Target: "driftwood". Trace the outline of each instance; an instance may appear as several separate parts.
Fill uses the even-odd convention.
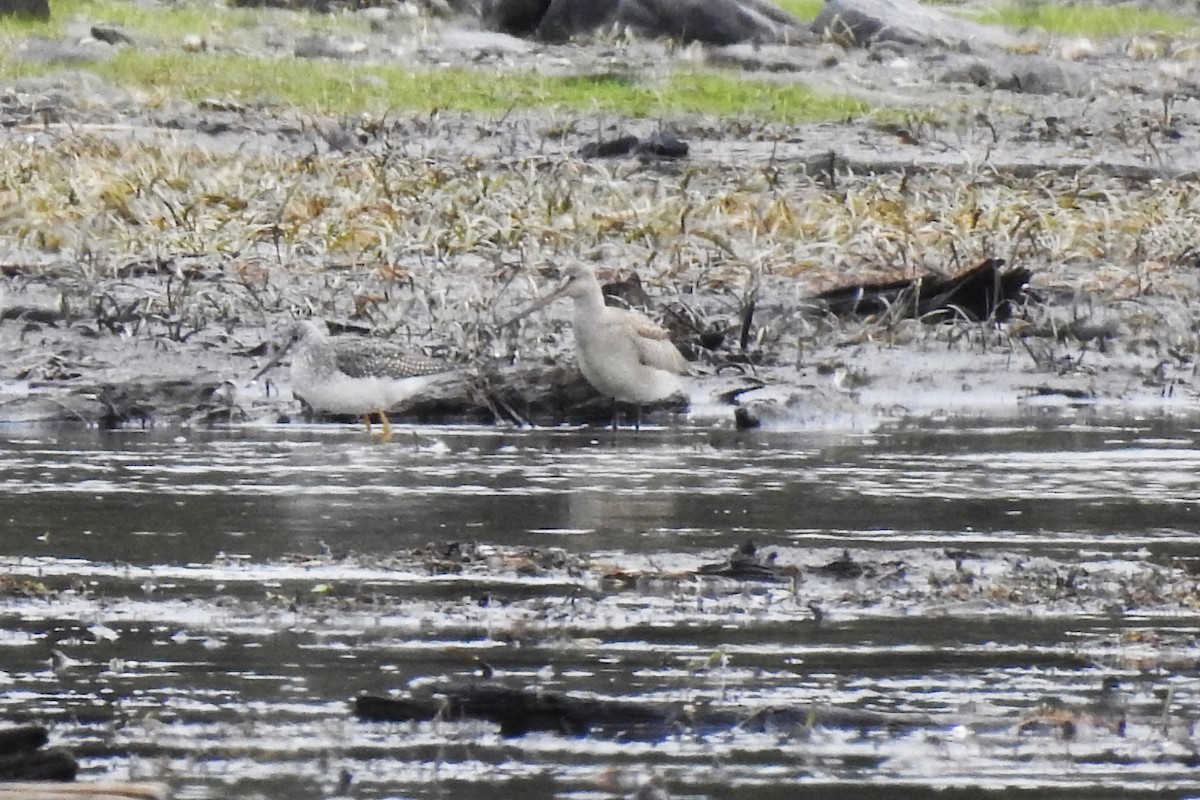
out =
[[[642,138],[631,135],[588,143],[579,150],[582,158],[612,158],[633,155],[655,158],[676,159],[686,157],[689,151],[689,145],[672,134],[665,132],[658,132],[648,137]]]
[[[901,317],[915,317],[933,321],[947,321],[964,318],[973,321],[994,320],[1003,321],[1011,317],[1014,307],[1021,302],[1032,275],[1030,270],[1020,267],[1003,269],[1004,259],[991,258],[962,273],[951,277],[932,275],[890,282],[839,287],[817,295],[810,300],[836,316],[859,316],[891,314]]]
[[[650,741],[681,733],[705,734],[737,728],[751,732],[801,730],[814,726],[861,729],[902,729],[933,726],[928,715],[875,712],[857,709],[838,709],[820,706],[775,707],[763,709],[716,708],[639,700],[590,698],[531,688],[513,688],[492,682],[444,686],[428,697],[387,697],[363,694],[354,700],[356,714],[361,720],[401,722],[474,719],[486,720],[500,725],[502,736],[519,736],[532,731],[546,731],[569,736],[588,735]]]
[[[42,783],[0,783],[0,800],[167,800],[169,794],[166,786],[152,783]]]

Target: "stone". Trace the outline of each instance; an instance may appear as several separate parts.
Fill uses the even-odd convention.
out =
[[[322,34],[317,34],[300,39],[296,42],[293,52],[297,58],[319,58],[342,59],[353,57],[366,51],[367,47],[365,43],[355,40],[345,40]]]
[[[46,65],[75,65],[107,60],[113,57],[116,52],[113,46],[99,40],[90,38],[79,41],[68,41],[45,38],[30,38],[17,47],[16,53],[19,59],[27,63]]]
[[[949,67],[940,75],[940,81],[948,83],[967,83],[982,87],[1039,95],[1063,94],[1076,97],[1088,90],[1090,83],[1085,68],[1077,64],[1033,55],[1004,55],[993,58],[964,58],[951,61]]]
[[[181,47],[186,52],[197,53],[207,51],[208,47],[207,41],[204,37],[197,34],[189,34],[184,36],[181,42]]]
[[[514,35],[527,36],[535,34],[541,21],[550,5],[550,0],[482,0],[479,13],[484,25],[491,30]]]
[[[479,15],[490,29],[518,35],[534,35],[548,41],[565,41],[576,37],[627,30],[641,37],[670,39],[684,43],[699,42],[716,45],[728,45],[743,42],[774,42],[803,40],[811,37],[798,19],[766,0],[483,0]]]
[[[133,38],[123,30],[117,27],[109,25],[95,25],[90,28],[90,34],[92,38],[112,45],[127,44],[133,44]]]
[[[1015,36],[1001,29],[962,19],[911,0],[828,0],[812,24],[812,30],[819,35],[853,46],[867,46],[880,40],[923,47],[938,45],[955,48],[973,48],[983,46],[997,48],[1011,46],[1018,42]]]
[[[42,20],[48,20],[50,16],[50,8],[48,0],[0,0],[0,16],[19,16]]]

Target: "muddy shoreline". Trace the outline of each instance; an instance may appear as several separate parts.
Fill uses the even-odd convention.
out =
[[[464,39],[461,20],[434,25],[435,51],[453,65],[486,51],[506,70],[563,62],[576,70],[680,68],[697,60],[861,97],[895,112],[847,122],[794,125],[683,114],[652,121],[523,109],[499,116],[445,112],[327,120],[271,105],[149,99],[108,85],[85,70],[15,81],[0,108],[10,185],[0,292],[0,421],[109,426],[266,424],[303,415],[282,373],[248,382],[290,319],[317,315],[350,335],[378,334],[454,358],[463,365],[462,378],[394,415],[409,422],[602,423],[611,411],[584,383],[572,364],[568,304],[561,304],[508,331],[497,326],[557,275],[556,265],[572,258],[593,261],[613,280],[639,275],[653,315],[673,326],[683,342],[716,332],[721,346],[697,351],[699,365],[711,375],[689,399],[663,405],[659,422],[688,407],[697,424],[733,425],[729,363],[766,385],[735,399],[771,427],[859,425],[886,419],[1027,412],[1190,413],[1196,406],[1197,321],[1192,299],[1200,288],[1193,179],[1200,165],[1200,114],[1195,67],[1179,46],[1148,54],[1130,38],[1099,44],[1082,63],[1048,39],[1041,50],[1087,78],[1057,95],[988,89],[944,78],[953,53],[848,50],[830,45],[676,50],[654,42],[522,46],[496,54],[495,39]],[[840,320],[813,308],[808,298],[834,286],[957,271],[990,256],[1033,271],[1030,299],[1011,322],[930,324],[883,315]],[[666,128],[690,145],[686,159],[584,159],[580,149],[599,139]],[[735,333],[753,302],[753,327],[745,350]]]

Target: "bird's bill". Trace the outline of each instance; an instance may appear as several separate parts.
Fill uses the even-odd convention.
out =
[[[565,283],[533,301],[530,305],[516,315],[505,322],[499,327],[503,328],[507,328],[526,318],[536,311],[548,305],[562,296],[565,292],[567,287]]]
[[[291,346],[291,340],[289,340],[282,345],[278,347],[268,360],[268,362],[249,380],[252,383],[258,380],[269,371],[278,365]]]

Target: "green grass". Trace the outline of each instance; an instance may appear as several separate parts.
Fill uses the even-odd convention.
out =
[[[777,4],[785,10],[788,11],[800,19],[805,20],[814,20],[824,4],[824,0],[776,0]]]
[[[264,99],[311,111],[338,114],[367,111],[448,109],[499,113],[513,108],[546,107],[583,112],[613,112],[641,118],[684,111],[732,116],[747,115],[782,121],[833,120],[859,116],[870,111],[863,103],[843,96],[818,93],[799,85],[741,79],[737,74],[712,71],[680,71],[657,83],[642,82],[629,75],[552,76],[535,73],[497,74],[462,68],[416,70],[388,65],[360,66],[337,62],[285,58],[268,62],[245,56],[126,49],[110,60],[91,64],[90,69],[113,84],[170,97],[256,102]],[[0,63],[0,76],[10,78],[41,70],[14,63]]]
[[[1195,17],[1121,5],[1069,5],[1034,2],[1013,2],[973,17],[986,24],[999,24],[1016,28],[1035,28],[1054,34],[1075,35],[1102,38],[1142,33],[1161,32],[1171,34],[1196,33],[1200,28],[1200,23]]]
[[[51,20],[47,23],[40,23],[32,20],[7,17],[0,18],[0,35],[55,35],[63,33],[68,22],[75,19],[81,19],[115,25],[131,30],[149,34],[179,36],[193,33],[204,34],[213,30],[214,24],[232,24],[243,15],[232,9],[207,9],[192,5],[166,6],[153,8],[125,0],[51,0]]]
[[[19,37],[61,36],[72,19],[113,24],[150,41],[87,67],[114,85],[145,92],[150,99],[180,97],[192,100],[215,99],[239,102],[272,101],[310,111],[337,114],[365,111],[454,109],[465,111],[498,112],[529,107],[552,107],[566,111],[618,113],[638,117],[687,112],[756,117],[787,122],[846,119],[869,112],[865,104],[847,97],[820,93],[794,83],[746,80],[739,73],[681,67],[668,77],[651,79],[630,72],[580,76],[548,75],[532,72],[504,74],[464,68],[416,69],[384,64],[369,65],[293,58],[261,59],[229,52],[187,53],[177,46],[182,37],[191,33],[218,41],[230,39],[225,33],[235,32],[257,39],[256,29],[265,22],[280,22],[270,15],[288,14],[284,23],[302,32],[318,29],[351,33],[362,22],[352,15],[321,15],[238,8],[187,0],[150,8],[129,0],[53,0],[51,22],[0,17],[0,76],[7,79],[49,70],[5,59],[3,55]],[[822,0],[785,0],[798,15],[814,16]],[[154,40],[162,40],[166,46],[155,50]]]
[[[239,28],[252,28],[275,12],[269,9],[233,8],[222,3],[179,2],[157,5],[143,4],[133,0],[50,0],[52,16],[48,23],[22,18],[0,17],[0,36],[61,35],[70,21],[79,20],[114,25],[133,32],[169,40],[177,40],[189,34],[204,36]],[[299,27],[310,30],[328,30],[336,27],[347,31],[364,28],[366,23],[351,15],[327,16],[315,14],[293,16]]]

